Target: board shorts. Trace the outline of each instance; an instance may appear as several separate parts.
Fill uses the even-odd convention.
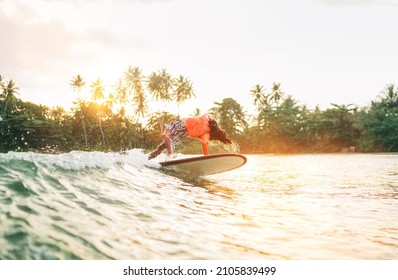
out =
[[[166,126],[166,130],[168,130],[171,132],[171,136],[170,136],[172,144],[173,145],[177,143],[183,138],[189,135],[188,134],[188,133],[184,122],[180,119],[172,121],[172,122]],[[155,150],[149,154],[148,159],[149,160],[154,158],[158,156],[162,151],[166,149],[166,144],[164,140],[162,143],[157,146],[156,150]]]
[[[178,142],[183,138],[187,137],[188,133],[185,124],[181,119],[178,119],[171,122],[171,123],[166,126],[166,130],[168,130],[172,132],[171,139],[173,144],[177,143]]]

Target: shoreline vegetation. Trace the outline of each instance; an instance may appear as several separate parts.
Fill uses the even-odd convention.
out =
[[[31,151],[49,153],[69,152],[73,150],[90,151],[121,152],[135,148],[150,150],[157,146],[164,126],[172,120],[178,118],[180,107],[185,101],[196,97],[192,83],[186,76],[173,77],[164,69],[154,72],[147,76],[143,75],[140,67],[128,67],[113,87],[105,88],[100,78],[87,85],[82,75],[77,75],[69,81],[71,91],[64,94],[74,94],[76,98],[69,112],[61,107],[49,107],[18,99],[19,89],[12,79],[7,80],[0,74],[0,153],[12,151]],[[250,98],[256,107],[256,112],[252,115],[247,114],[237,100],[229,98],[214,102],[214,106],[208,111],[240,146],[240,152],[248,154],[271,154],[375,152],[398,152],[398,90],[394,84],[389,84],[371,101],[369,106],[359,108],[351,104],[347,105],[331,104],[330,108],[322,110],[317,106],[313,110],[301,104],[290,95],[283,92],[280,83],[273,83],[268,89],[258,83],[242,94],[242,98]],[[200,143],[192,139],[184,139],[184,144],[176,147],[176,152],[196,154],[201,152]],[[209,149],[212,153],[225,152],[225,148],[222,144],[212,143]],[[158,110],[152,112],[148,106],[148,102],[156,102]],[[166,110],[172,104],[177,104],[177,112],[170,112]],[[197,116],[201,114],[200,110],[193,108],[191,116]]]

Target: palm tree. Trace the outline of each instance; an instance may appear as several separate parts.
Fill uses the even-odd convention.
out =
[[[241,133],[249,125],[245,119],[245,114],[242,107],[235,99],[231,98],[226,98],[221,102],[213,102],[216,106],[210,109],[210,114],[214,116],[218,120],[221,127],[226,130],[229,134],[236,135]]]
[[[280,83],[276,83],[274,82],[271,88],[271,94],[270,92],[267,96],[268,102],[273,103],[276,105],[278,105],[281,100],[284,100],[285,93],[281,91],[281,85]]]
[[[95,101],[97,101],[98,115],[98,120],[102,138],[102,142],[105,147],[105,138],[102,126],[101,117],[100,103],[99,101],[104,99],[104,93],[105,89],[103,85],[102,86],[103,81],[98,77],[96,81],[92,82],[90,86],[91,90],[92,94],[93,92],[92,99]]]
[[[388,84],[382,92],[381,90],[381,98],[383,103],[389,108],[393,108],[398,106],[398,89],[395,89],[395,85],[393,84]]]
[[[257,108],[258,112],[260,112],[268,105],[267,100],[267,96],[266,98],[264,87],[261,85],[257,84],[250,90],[250,94],[254,97],[253,103]]]
[[[3,111],[3,115],[5,115],[7,110],[8,105],[13,103],[17,100],[16,95],[17,94],[19,94],[19,88],[17,87],[16,86],[13,80],[11,79],[8,83],[7,85],[2,85],[3,96],[5,104],[4,110]]]
[[[86,84],[86,82],[85,82],[80,74],[77,74],[70,82],[70,86],[72,87],[73,91],[78,93],[78,102],[80,107],[81,117],[82,124],[85,142],[85,146],[86,148],[88,147],[88,143],[86,127],[85,125],[83,109],[81,105],[81,90]]]
[[[144,89],[142,84],[144,76],[143,76],[139,67],[129,67],[125,74],[125,79],[127,83],[127,87],[133,94],[132,100],[135,106],[134,112],[136,117],[138,123],[139,117],[143,118],[147,111],[147,102]]]
[[[4,79],[2,75],[0,75],[0,99],[4,99],[5,95],[4,97],[4,89],[5,87],[3,83],[3,79]]]
[[[3,83],[4,78],[1,74],[0,77],[0,86],[1,92],[0,93],[0,97],[2,97],[3,93],[4,84]]]
[[[147,87],[148,89],[152,94],[156,101],[162,101],[164,102],[171,101],[172,97],[171,95],[172,85],[172,79],[169,73],[164,69],[163,69],[157,73],[154,72],[149,76],[148,81]]]
[[[149,77],[148,80],[147,84],[147,88],[149,91],[153,96],[156,101],[161,101],[166,102],[171,101],[172,97],[171,95],[172,85],[172,79],[169,73],[164,69],[162,71],[158,71],[158,73],[153,72]],[[163,114],[159,122],[160,128],[161,133],[163,133],[164,119]],[[158,108],[158,112],[160,112],[159,107]]]
[[[196,97],[194,92],[193,89],[192,84],[188,79],[181,75],[180,75],[178,79],[174,79],[174,87],[175,85],[174,95],[176,102],[178,106],[178,116],[180,115],[179,112],[179,106],[185,101],[193,97]]]
[[[127,88],[122,78],[120,78],[115,86],[115,94],[116,96],[114,97],[117,103],[119,103],[120,107],[119,109],[118,107],[118,112],[120,117],[124,118],[125,116],[126,109],[125,108],[128,101],[128,93]]]

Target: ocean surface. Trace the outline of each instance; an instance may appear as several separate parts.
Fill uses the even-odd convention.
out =
[[[130,150],[126,154],[91,152],[77,152],[55,155],[33,153],[14,153],[0,154],[0,259],[237,259],[344,259],[398,259],[398,154],[336,154],[280,156],[274,155],[248,155],[248,163],[239,169],[202,178],[171,174],[162,170],[156,161],[147,161],[141,150]]]

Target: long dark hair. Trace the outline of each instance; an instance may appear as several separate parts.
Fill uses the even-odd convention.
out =
[[[219,127],[218,123],[214,119],[210,118],[209,122],[210,132],[210,140],[215,141],[213,140],[217,140],[225,144],[232,144],[232,139],[229,138],[227,134],[223,129]]]

